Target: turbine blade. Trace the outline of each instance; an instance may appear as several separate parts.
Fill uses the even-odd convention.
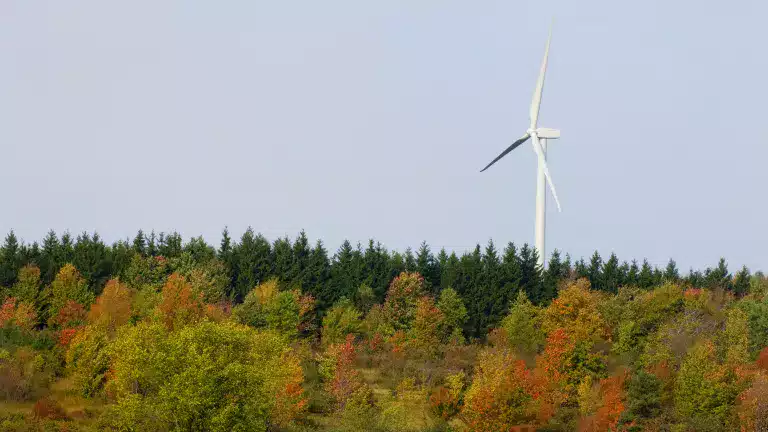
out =
[[[561,208],[558,197],[556,193],[555,187],[549,173],[548,167],[545,156],[537,135],[533,133],[532,138],[532,143],[534,150],[537,155],[539,164],[541,164],[543,168],[544,173],[552,193],[559,212],[561,212]]]
[[[549,51],[552,33],[552,25],[550,25],[549,34],[542,63],[535,90],[533,96],[530,108],[530,128],[536,130],[542,97],[548,60]]]
[[[524,136],[517,140],[492,161],[484,168],[479,172],[483,172],[495,163],[530,138],[530,135],[526,133]]]

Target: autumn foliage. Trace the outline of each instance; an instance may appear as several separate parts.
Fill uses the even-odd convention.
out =
[[[88,316],[88,321],[94,325],[100,326],[113,333],[118,327],[123,325],[128,322],[131,316],[131,301],[132,295],[130,289],[118,280],[112,279],[106,285],[102,293],[91,307]]]
[[[163,288],[162,293],[162,300],[158,308],[160,312],[162,321],[168,329],[172,329],[195,323],[202,319],[205,314],[205,310],[202,293],[194,292],[191,286],[183,276],[176,274],[172,274],[168,279]]]

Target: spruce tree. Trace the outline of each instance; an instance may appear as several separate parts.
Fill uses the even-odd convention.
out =
[[[407,247],[404,256],[405,269],[410,272],[416,271],[417,270],[415,257],[414,257],[412,249],[409,247]]]
[[[5,239],[5,241],[0,251],[0,286],[7,287],[11,287],[16,281],[18,273],[21,267],[21,262],[19,252],[19,242],[13,230],[11,230]]]
[[[589,279],[589,273],[588,268],[583,258],[580,258],[575,264],[574,268],[575,278],[578,279],[584,279],[582,278]]]
[[[236,282],[234,292],[235,301],[240,301],[254,288],[261,282],[266,281],[272,273],[272,256],[270,243],[260,234],[255,236],[252,228],[248,227],[242,236],[239,243],[233,247],[233,262],[235,263],[232,274],[233,278]]]
[[[232,242],[227,227],[225,227],[222,232],[222,239],[217,254],[218,258],[227,265],[231,267],[232,251]]]
[[[157,256],[158,252],[157,243],[157,236],[154,230],[152,230],[149,237],[148,236],[147,249],[147,255],[152,257]]]
[[[31,245],[27,245],[22,243],[19,248],[19,262],[21,266],[32,264],[39,265],[41,253],[39,245],[35,240]]]
[[[144,235],[143,230],[139,229],[139,230],[133,241],[133,248],[135,252],[143,256],[147,256],[146,245],[146,240]]]
[[[509,298],[515,298],[521,286],[522,273],[520,259],[517,253],[516,246],[510,241],[505,248],[502,263],[502,278],[504,291],[506,291]]]
[[[688,276],[686,278],[686,282],[695,288],[700,288],[705,286],[705,280],[703,275],[700,271],[696,271],[692,268],[690,268]]]
[[[178,232],[173,232],[164,236],[164,242],[158,249],[159,254],[168,259],[180,257],[183,251],[183,240],[181,236]]]
[[[183,247],[183,252],[190,254],[195,263],[201,264],[205,263],[216,257],[216,249],[206,243],[202,236],[198,236],[190,239]]]
[[[72,263],[74,259],[74,247],[72,237],[70,233],[67,231],[61,236],[61,243],[59,249],[58,248],[59,254],[58,261],[61,267],[68,263]]]
[[[331,265],[331,277],[332,297],[330,300],[332,304],[342,297],[346,297],[348,299],[352,299],[359,285],[355,279],[354,262],[354,250],[349,241],[345,240],[335,255]]]
[[[671,257],[668,263],[663,274],[663,280],[670,282],[678,282],[680,278],[679,272],[677,268],[676,263]]]
[[[548,303],[552,300],[557,297],[558,285],[565,277],[564,266],[561,260],[559,251],[555,249],[552,254],[548,263],[548,266],[544,273],[543,290],[542,299],[543,303]]]
[[[332,290],[332,286],[329,284],[331,268],[327,252],[321,240],[317,240],[315,247],[311,251],[309,262],[309,267],[307,272],[310,276],[309,284],[304,288],[316,299],[316,308],[319,314],[321,314],[333,305],[334,297]]]
[[[489,241],[482,259],[482,267],[477,295],[477,300],[480,302],[478,326],[477,330],[478,334],[485,335],[491,328],[496,327],[506,313],[510,299],[509,293],[505,291],[502,283],[503,279],[503,273],[502,264],[492,240]]]
[[[642,267],[638,276],[638,286],[643,289],[651,289],[654,285],[654,278],[653,269],[650,265],[646,258],[645,260],[644,258]]]
[[[460,270],[460,260],[454,251],[448,257],[444,265],[441,265],[441,288],[452,288],[456,289],[458,282],[458,278]]]
[[[749,291],[750,287],[750,283],[751,277],[750,272],[746,266],[743,266],[742,268],[734,277],[732,285],[733,287],[733,291],[736,296],[741,296],[746,295]]]
[[[134,253],[130,244],[125,240],[121,240],[112,244],[112,245],[107,251],[109,258],[110,266],[112,270],[111,273],[111,277],[124,277],[124,272],[129,266]]]
[[[570,254],[566,253],[565,260],[564,260],[562,265],[563,269],[563,278],[569,279],[573,277],[574,276],[574,272],[572,266],[572,260]]]
[[[365,271],[364,252],[361,244],[359,241],[356,247],[353,251],[352,256],[352,281],[354,285],[354,288],[349,299],[353,299],[356,297],[357,291],[364,281],[365,275]]]
[[[527,296],[533,303],[538,305],[544,300],[541,275],[542,269],[537,265],[538,256],[537,251],[530,247],[526,242],[520,250],[521,282],[521,287],[525,292]]]
[[[292,284],[296,282],[296,277],[299,275],[293,274],[294,266],[294,261],[292,243],[288,237],[279,238],[273,243],[272,250],[272,274],[282,282]]]
[[[483,306],[480,302],[481,292],[482,255],[479,243],[471,253],[466,253],[460,258],[458,281],[455,290],[458,292],[467,308],[469,314],[469,318],[466,324],[466,330],[471,336],[478,337],[485,336],[481,332],[481,326]]]
[[[706,285],[711,289],[721,288],[722,289],[731,289],[731,276],[728,270],[727,264],[724,258],[720,258],[717,267],[707,269],[704,276]]]
[[[392,280],[404,271],[406,271],[405,259],[403,255],[396,251],[394,251],[391,256],[389,262],[389,266],[390,274],[388,279],[391,281]]]
[[[374,243],[374,239],[370,239],[363,256],[364,266],[364,274],[363,283],[370,287],[377,302],[382,302],[392,277],[390,271],[390,259],[388,251],[379,243]]]
[[[41,253],[41,261],[39,265],[41,272],[41,280],[43,285],[47,285],[51,283],[62,264],[58,262],[59,254],[59,250],[60,246],[58,237],[54,231],[50,229],[43,241],[43,245]]]
[[[629,282],[629,274],[630,268],[629,264],[624,260],[619,267],[619,286],[629,286],[633,285]]]
[[[600,285],[602,290],[613,294],[617,293],[621,282],[621,276],[619,268],[619,261],[615,253],[612,253],[608,260],[607,260],[603,266]]]
[[[303,290],[311,281],[311,276],[308,271],[311,252],[308,239],[304,230],[302,230],[297,237],[293,245],[293,249],[292,253],[293,257],[291,275],[294,282],[300,284]]]
[[[94,295],[100,294],[101,289],[110,277],[112,270],[108,264],[106,247],[97,233],[90,237],[87,232],[84,232],[77,237],[74,247],[74,255],[72,263],[82,276],[88,283],[89,287]]]
[[[637,260],[633,259],[627,275],[627,279],[626,284],[632,286],[639,287],[640,282],[639,275],[640,271]]]
[[[424,277],[426,290],[435,294],[439,291],[440,283],[440,274],[439,267],[425,240],[421,244],[416,257],[416,270]]]
[[[602,281],[602,258],[596,250],[591,257],[589,265],[587,269],[587,277],[590,282],[592,290],[603,290]]]

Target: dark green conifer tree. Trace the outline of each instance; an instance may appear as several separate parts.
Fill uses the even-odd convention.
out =
[[[184,249],[183,248],[183,241],[181,235],[177,232],[173,232],[164,236],[164,240],[161,244],[158,249],[159,254],[167,259],[180,257]],[[163,235],[161,232],[161,236]]]
[[[704,279],[703,274],[699,271],[695,270],[691,267],[688,274],[684,279],[685,282],[695,288],[700,288],[704,286]]]
[[[374,243],[374,239],[370,239],[367,247],[364,253],[363,259],[365,268],[363,282],[373,290],[374,296],[377,302],[383,301],[385,295],[392,276],[390,272],[390,259],[389,254],[385,248],[379,243]]]
[[[293,245],[292,256],[293,254],[292,267],[290,272],[291,276],[290,279],[294,281],[294,284],[299,284],[303,289],[310,284],[312,278],[308,271],[311,252],[311,250],[307,236],[304,230],[302,230],[297,237]]]
[[[630,266],[627,276],[626,284],[630,286],[639,287],[640,281],[639,277],[640,271],[637,260],[633,259]]]
[[[479,315],[477,333],[481,335],[487,334],[489,330],[497,326],[508,310],[508,307],[511,297],[504,289],[503,282],[503,274],[502,263],[499,257],[493,241],[489,240],[482,258],[482,268],[480,276],[480,281],[477,293],[477,300],[480,302],[478,310]]]
[[[679,271],[677,267],[676,262],[672,259],[670,259],[665,269],[662,277],[664,281],[673,282],[678,282],[680,279]]]
[[[542,300],[544,303],[548,303],[552,300],[557,297],[558,285],[561,280],[565,279],[565,274],[563,262],[561,260],[559,251],[555,248],[549,260],[547,269],[545,271],[543,277],[543,293]]]
[[[706,286],[711,289],[715,289],[719,288],[728,290],[732,288],[731,283],[731,276],[728,270],[727,264],[724,258],[720,258],[717,268],[708,268],[705,272],[704,277]]]
[[[746,266],[743,266],[742,268],[734,277],[732,285],[733,287],[733,291],[736,296],[741,296],[745,295],[749,292],[750,286],[750,281],[751,277],[750,272]]]
[[[517,293],[520,289],[522,276],[520,257],[518,256],[516,246],[510,241],[505,248],[502,263],[502,275],[503,289],[511,299],[516,298]]]
[[[225,227],[222,232],[222,238],[219,249],[217,252],[217,257],[229,267],[231,267],[232,263],[232,241],[228,231],[228,227]]]
[[[521,287],[525,292],[531,302],[535,304],[541,304],[544,300],[542,284],[542,269],[537,265],[538,255],[536,250],[532,248],[526,242],[520,250],[521,283]]]
[[[613,294],[617,293],[621,282],[621,276],[619,268],[619,260],[615,253],[612,253],[608,260],[607,260],[603,266],[600,285],[602,290]]]
[[[91,238],[86,231],[77,237],[74,247],[74,257],[72,263],[78,270],[83,277],[88,281],[89,287],[94,295],[98,295],[112,273],[111,265],[109,267],[107,249],[97,232]]]
[[[624,260],[619,268],[619,286],[622,287],[631,285],[629,282],[629,274],[630,268],[629,264]]]
[[[272,244],[272,262],[273,266],[271,274],[276,277],[282,282],[289,284],[293,284],[297,275],[291,274],[294,268],[292,244],[288,237],[279,238]]]
[[[52,282],[61,265],[58,260],[60,254],[59,250],[60,246],[58,237],[54,231],[50,230],[44,239],[39,266],[41,273],[41,281],[43,285],[47,285]]]
[[[583,258],[580,258],[575,264],[574,269],[575,277],[576,279],[589,278],[589,273],[587,265]]]
[[[205,242],[202,236],[198,236],[190,239],[183,247],[183,252],[190,254],[196,263],[205,263],[216,257],[216,252],[215,248]]]
[[[590,283],[592,289],[601,291],[603,290],[602,281],[602,258],[596,250],[591,257],[589,265],[587,269],[587,278],[589,279]]]
[[[417,270],[416,261],[415,257],[414,257],[412,249],[409,247],[407,247],[404,256],[404,260],[406,271],[412,272]]]
[[[5,241],[0,251],[0,286],[11,287],[16,281],[19,270],[22,266],[20,254],[20,248],[18,240],[13,230],[11,230],[5,239]]]
[[[396,251],[394,251],[391,256],[390,261],[389,267],[390,271],[390,275],[388,279],[391,281],[392,280],[404,271],[406,271],[405,259],[403,255]]]
[[[133,241],[133,248],[135,252],[143,256],[147,255],[145,234],[144,236],[143,230],[139,229],[139,230]]]
[[[157,256],[158,252],[157,243],[157,236],[154,230],[152,230],[149,237],[148,236],[147,249],[147,255],[152,257]]]
[[[330,300],[332,304],[342,297],[349,299],[353,299],[359,285],[355,273],[355,251],[348,240],[345,240],[335,255],[331,265],[331,279],[332,297]]]
[[[465,328],[465,333],[475,337],[479,337],[486,336],[480,332],[481,327],[483,306],[479,303],[481,298],[482,268],[482,255],[479,243],[471,253],[466,253],[460,258],[458,282],[455,289],[462,299],[467,308],[468,318]]]
[[[642,267],[638,276],[638,286],[643,289],[649,289],[653,287],[655,283],[655,278],[653,273],[653,269],[650,265],[646,258],[645,260],[644,258]]]
[[[565,259],[562,264],[563,268],[563,278],[568,279],[574,277],[574,271],[572,265],[572,260],[570,254],[566,253]]]
[[[22,266],[29,264],[39,265],[40,261],[41,251],[38,243],[35,240],[31,245],[27,245],[22,243],[19,248],[19,259]]]
[[[124,277],[124,272],[129,266],[134,253],[130,244],[126,240],[121,240],[112,244],[112,245],[108,250],[109,259],[112,270],[112,277],[116,276],[120,277]]]
[[[458,257],[454,251],[448,257],[444,265],[441,265],[441,288],[455,288],[458,283],[458,279],[460,268],[460,262]]]
[[[74,259],[74,247],[72,237],[70,233],[67,231],[62,235],[59,250],[59,256],[57,260],[61,266],[62,266],[68,263],[72,263]]]
[[[310,281],[305,289],[316,299],[316,309],[321,316],[324,312],[333,305],[335,297],[332,291],[332,287],[329,283],[331,271],[330,263],[327,252],[321,240],[318,240],[310,255],[308,273],[310,276]]]
[[[439,292],[440,284],[440,275],[439,266],[425,240],[421,244],[416,257],[416,270],[424,277],[426,290],[434,295],[435,295]]]
[[[260,234],[256,236],[250,226],[242,235],[240,243],[233,247],[233,261],[235,264],[233,270],[233,277],[236,282],[234,293],[235,301],[242,301],[245,295],[261,282],[266,281],[272,273],[272,255],[270,243]]]

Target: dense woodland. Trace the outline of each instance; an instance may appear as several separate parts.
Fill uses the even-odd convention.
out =
[[[196,237],[185,242],[179,234],[138,233],[134,239],[106,245],[97,234],[61,235],[51,232],[40,243],[22,244],[11,231],[0,251],[0,430],[237,431],[731,431],[768,430],[768,278],[744,268],[732,273],[723,259],[712,268],[681,273],[672,259],[664,268],[595,253],[587,260],[552,253],[545,271],[537,266],[537,252],[526,244],[497,247],[492,241],[460,256],[422,244],[417,250],[390,251],[375,241],[354,245],[346,240],[334,254],[304,234],[270,241],[249,229],[237,241],[225,230],[217,248]]]

